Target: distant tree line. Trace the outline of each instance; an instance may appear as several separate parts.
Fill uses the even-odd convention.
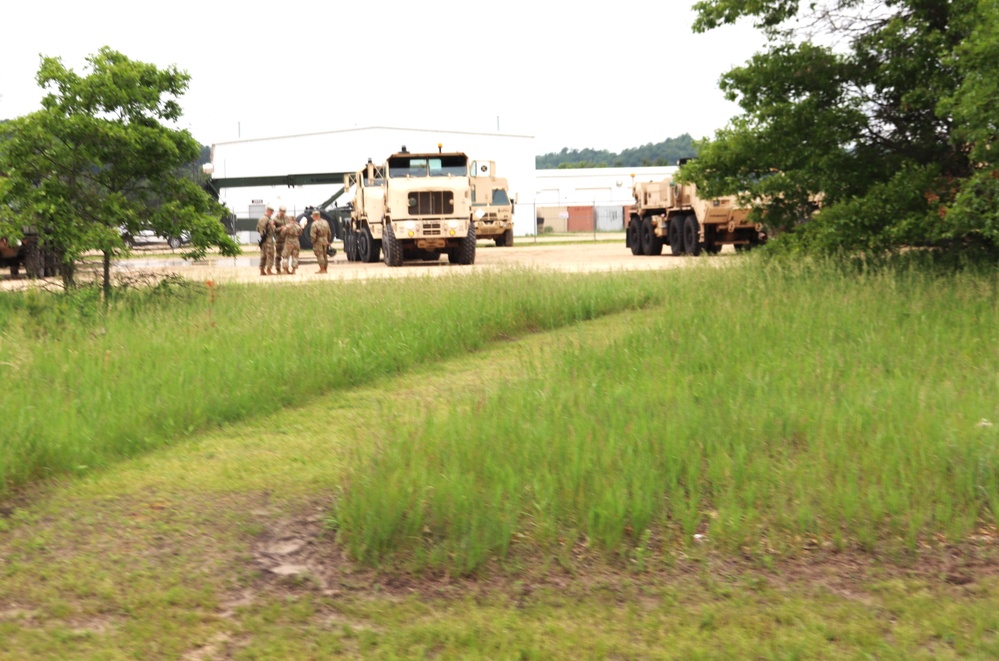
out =
[[[686,133],[674,138],[670,138],[658,143],[648,143],[639,147],[626,149],[618,153],[605,150],[563,148],[559,153],[552,152],[536,157],[536,169],[598,168],[605,167],[638,167],[676,165],[679,159],[694,157],[698,153],[691,136]]]

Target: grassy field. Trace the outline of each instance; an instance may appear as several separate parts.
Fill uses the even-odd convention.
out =
[[[191,659],[396,658],[566,659],[587,658],[995,658],[999,653],[999,581],[995,519],[999,401],[997,273],[931,275],[919,270],[847,274],[830,268],[788,270],[742,259],[731,268],[587,277],[511,272],[466,278],[294,288],[201,287],[124,297],[105,318],[80,298],[53,303],[23,296],[2,301],[0,368],[44,375],[52,395],[39,386],[6,394],[1,410],[29,420],[33,443],[12,447],[5,432],[3,458],[31,458],[5,477],[14,491],[0,505],[0,659],[179,658]],[[299,353],[309,342],[336,348],[313,364]],[[415,305],[415,291],[439,286],[427,305]],[[400,364],[390,358],[401,346],[415,353]]]
[[[574,348],[523,366],[519,378],[493,391],[472,393],[444,410],[391,402],[371,425],[382,442],[361,446],[335,519],[355,556],[375,561],[402,556],[415,567],[472,571],[524,540],[556,558],[578,543],[618,556],[639,555],[658,562],[699,534],[725,549],[763,555],[793,553],[805,544],[910,551],[937,538],[962,540],[982,529],[995,530],[999,510],[999,319],[993,281],[977,276],[934,278],[911,272],[838,277],[819,271],[772,268],[760,275],[703,269],[664,281],[666,303],[606,346]]]
[[[11,293],[0,298],[0,372],[7,386],[0,393],[0,409],[9,413],[4,420],[6,442],[0,448],[0,493],[39,478],[91,469],[169,442],[197,430],[274,411],[332,389],[348,387],[407,370],[414,365],[476,350],[493,340],[562,326],[615,311],[662,302],[654,282],[620,278],[580,279],[570,285],[568,276],[527,272],[450,277],[295,287],[218,287],[170,281],[153,290],[132,292],[101,314],[92,289],[54,301],[46,292]]]

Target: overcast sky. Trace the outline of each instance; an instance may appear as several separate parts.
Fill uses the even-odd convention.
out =
[[[38,109],[42,93],[35,81],[40,55],[57,56],[78,73],[85,73],[85,57],[106,44],[131,58],[161,66],[175,65],[192,75],[189,92],[180,99],[185,112],[181,125],[204,144],[369,126],[511,133],[536,136],[537,153],[587,147],[617,151],[689,132],[696,138],[711,135],[739,111],[737,106],[724,100],[717,84],[720,76],[762,48],[762,38],[747,25],[694,35],[691,31],[693,0],[619,0],[615,2],[503,2],[432,0],[417,2],[223,2],[176,0],[168,3],[109,0],[58,2],[11,2],[3,10],[5,29],[0,42],[0,118],[16,117]]]

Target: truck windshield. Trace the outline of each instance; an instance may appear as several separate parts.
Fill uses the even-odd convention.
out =
[[[403,177],[454,176],[467,176],[467,157],[460,155],[454,156],[408,157],[395,157],[389,159],[389,178]]]
[[[493,189],[492,194],[492,205],[505,206],[510,204],[510,202],[507,191],[503,189]]]

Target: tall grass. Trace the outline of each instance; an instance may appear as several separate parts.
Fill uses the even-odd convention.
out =
[[[342,538],[356,557],[370,562],[397,561],[467,573],[510,553],[511,545],[525,545],[556,559],[580,542],[612,555],[646,553],[648,543],[686,545],[696,533],[722,548],[747,548],[759,553],[792,552],[805,544],[824,543],[837,547],[907,549],[940,535],[955,541],[999,520],[999,308],[995,271],[944,275],[900,268],[851,274],[833,267],[699,268],[663,281],[667,304],[648,312],[648,322],[602,348],[569,348],[542,364],[524,365],[525,378],[478,402],[426,414],[391,406],[374,430],[381,442],[357,449],[352,473],[334,514]]]
[[[102,465],[168,443],[194,430],[270,412],[318,393],[369,381],[422,363],[477,349],[499,337],[556,327],[622,309],[650,305],[662,296],[653,281],[623,274],[609,277],[577,277],[523,270],[473,274],[468,276],[272,287],[246,286],[184,286],[176,282],[118,299],[105,314],[89,291],[62,298],[36,293],[0,295],[0,461],[0,495],[33,479]]]

